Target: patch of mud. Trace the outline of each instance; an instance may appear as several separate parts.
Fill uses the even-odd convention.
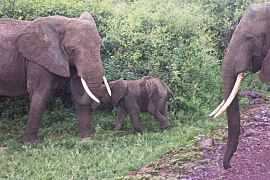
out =
[[[225,143],[218,145],[214,151],[205,151],[204,155],[208,162],[203,168],[189,170],[185,175],[181,175],[178,179],[212,179],[241,180],[243,179],[248,180],[258,179],[263,180],[270,180],[270,110],[268,104],[261,104],[253,107],[244,111],[241,119],[242,123],[242,131],[240,136],[238,148],[233,157],[231,161],[232,168],[228,170],[224,170],[222,163],[223,155],[225,148]]]

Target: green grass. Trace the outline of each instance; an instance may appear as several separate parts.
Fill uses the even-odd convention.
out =
[[[24,145],[19,141],[23,133],[23,127],[26,117],[14,120],[6,119],[1,119],[0,124],[0,147],[8,147],[7,153],[0,153],[0,178],[21,179],[111,179],[119,177],[128,176],[129,173],[144,165],[155,161],[166,154],[177,150],[180,148],[185,150],[185,152],[190,153],[194,144],[200,137],[208,135],[216,129],[224,125],[223,121],[211,121],[207,116],[199,118],[195,116],[190,119],[183,115],[178,119],[170,113],[172,128],[163,132],[159,131],[159,125],[152,117],[147,114],[142,114],[141,119],[142,124],[149,128],[149,132],[142,134],[135,132],[131,127],[129,118],[125,121],[124,131],[117,133],[112,130],[115,117],[112,112],[95,112],[94,117],[96,131],[95,140],[87,142],[81,141],[77,136],[77,124],[76,117],[73,110],[62,108],[60,110],[54,111],[47,111],[44,117],[44,122],[40,134],[42,142],[36,145]]]

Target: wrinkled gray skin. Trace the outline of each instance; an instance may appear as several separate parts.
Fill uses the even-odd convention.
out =
[[[260,70],[260,80],[263,82],[270,82],[270,51],[269,47],[270,41],[270,3],[265,3],[263,4],[251,5],[246,11],[244,15],[237,26],[234,32],[226,53],[224,59],[222,66],[222,86],[224,97],[224,99],[227,99],[233,87],[236,80],[237,75],[248,70],[255,72]],[[228,136],[227,145],[224,156],[223,161],[223,165],[225,169],[231,168],[230,161],[233,154],[237,148],[240,131],[240,117],[238,101],[238,96],[236,96],[232,103],[227,110],[228,132]]]
[[[159,121],[161,129],[165,129],[170,126],[167,115],[167,100],[168,96],[172,96],[174,100],[173,92],[158,78],[154,77],[145,77],[139,80],[118,80],[110,82],[109,85],[112,92],[112,96],[110,97],[104,85],[102,85],[101,93],[99,98],[100,100],[100,106],[111,104],[117,107],[117,119],[115,125],[115,130],[118,131],[122,128],[125,117],[129,114],[133,128],[137,131],[142,133],[148,130],[141,126],[139,122],[139,116],[140,112],[148,112],[152,115]]]
[[[89,13],[85,12],[78,18],[69,18],[61,16],[52,16],[39,18],[31,22],[12,19],[0,19],[0,95],[12,97],[30,94],[30,109],[24,135],[22,141],[25,143],[35,143],[39,141],[37,133],[41,125],[42,119],[48,99],[49,94],[54,90],[62,88],[71,78],[79,84],[80,89],[76,90],[82,94],[84,92],[78,76],[84,78],[89,88],[95,96],[99,95],[102,83],[102,77],[104,73],[100,55],[101,39],[98,33],[96,25],[93,18]],[[74,101],[79,122],[79,136],[82,138],[87,137],[94,133],[91,120],[89,114],[89,106],[94,102],[90,99],[88,104],[80,104]],[[75,71],[70,71],[72,66]]]

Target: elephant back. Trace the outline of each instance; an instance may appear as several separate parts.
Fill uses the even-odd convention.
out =
[[[16,53],[17,50],[15,46],[15,42],[18,36],[24,27],[29,23],[28,21],[24,21],[6,18],[0,18],[0,42],[6,42],[0,44],[0,49],[2,53],[2,55],[1,53],[2,58],[11,58],[16,56],[11,56],[11,55],[15,53]],[[12,57],[6,57],[6,56],[10,56]],[[4,53],[6,52],[7,54]]]
[[[29,24],[29,21],[25,21],[13,19],[7,18],[0,18],[0,31],[3,36],[3,34],[7,34],[12,35],[10,34],[18,35],[23,28]]]

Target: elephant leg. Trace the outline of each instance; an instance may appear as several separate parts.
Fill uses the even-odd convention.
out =
[[[123,125],[125,117],[127,116],[127,112],[126,111],[123,107],[119,106],[117,110],[117,119],[116,121],[114,130],[116,131],[120,131]]]
[[[163,129],[161,130],[168,128],[170,126],[169,122],[167,118],[167,107],[166,98],[164,97],[160,97],[160,99],[153,96],[150,100],[149,106],[148,108],[148,112],[151,114],[159,121],[160,125],[160,129]],[[159,101],[156,100],[159,99]]]
[[[167,105],[166,98],[161,109],[159,113],[158,112],[156,118],[158,119],[160,123],[160,127],[161,129],[165,129],[169,127],[170,125],[169,121],[168,120],[167,111],[168,107]]]
[[[73,103],[74,101],[77,116],[79,125],[79,137],[81,138],[85,138],[90,136],[94,134],[95,132],[95,130],[93,126],[93,121],[91,117],[92,113],[90,113],[89,106],[84,106],[77,104],[74,100]]]
[[[130,114],[131,122],[134,129],[138,132],[142,133],[147,131],[147,128],[144,127],[140,125],[139,120],[139,113],[132,112],[128,113]]]
[[[131,97],[127,97],[129,98],[125,98],[124,104],[127,111],[130,116],[131,122],[133,127],[137,132],[141,132],[142,133],[147,131],[147,128],[141,126],[139,122],[140,107],[139,106]]]
[[[155,115],[156,120],[157,118],[160,124],[160,129],[162,130],[168,128],[170,126],[169,123],[165,117],[159,112]]]
[[[37,64],[30,62],[28,62],[27,83],[27,88],[30,95],[30,106],[27,124],[26,123],[25,132],[22,140],[24,144],[25,143],[35,143],[39,142],[38,133],[38,131],[41,125],[42,119],[42,117],[46,109],[46,107],[48,100],[49,95],[52,89],[53,83],[53,74],[51,74],[48,70]]]

